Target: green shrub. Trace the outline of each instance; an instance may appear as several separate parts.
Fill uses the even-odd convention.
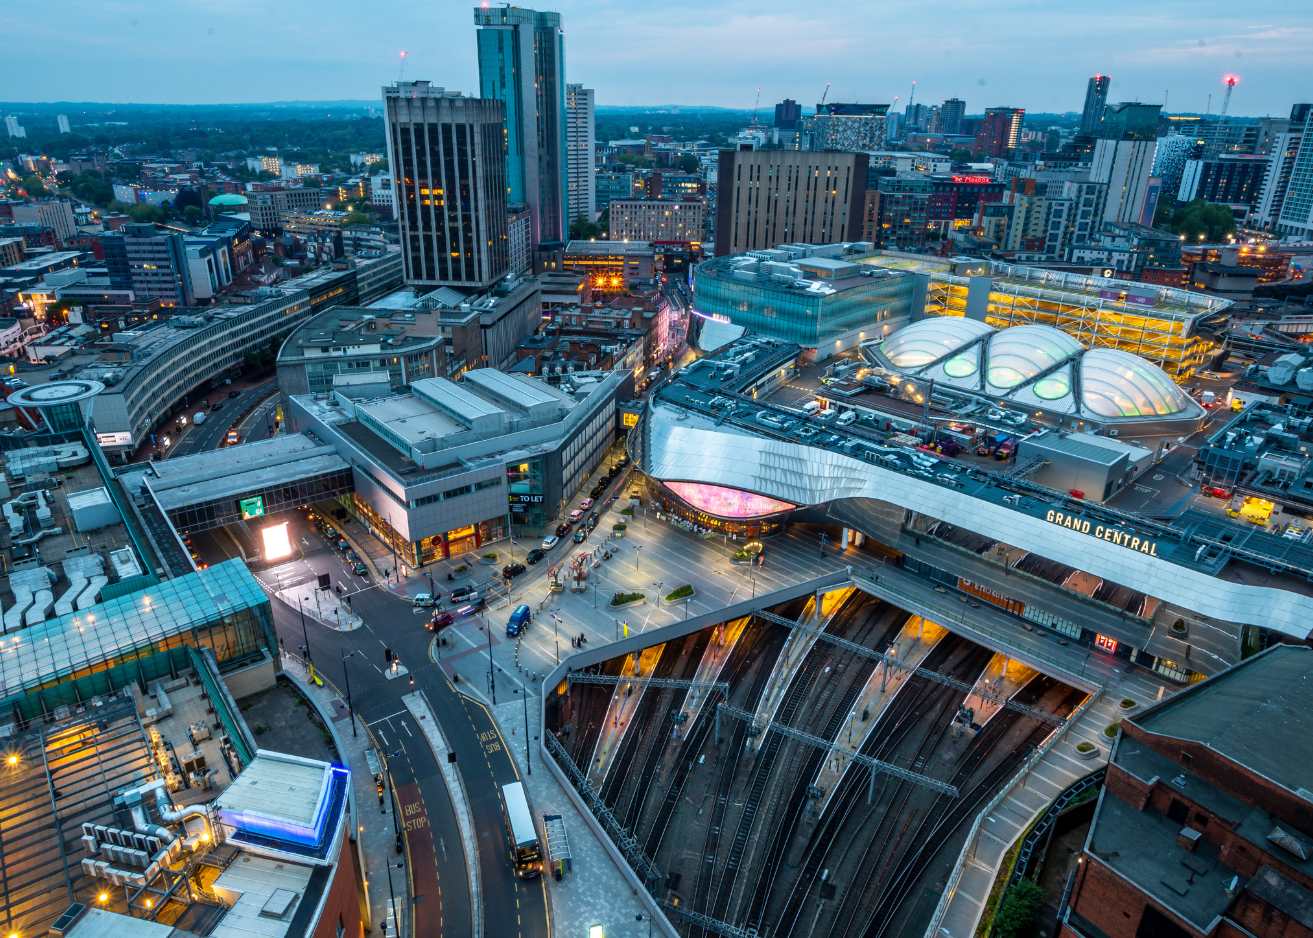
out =
[[[1086,741],[1082,741],[1076,744],[1075,748],[1078,752],[1085,753],[1091,752],[1096,748],[1093,743]]]
[[[616,532],[624,532],[627,528],[627,524],[623,522],[618,522],[612,526],[612,530]]]
[[[644,594],[640,592],[616,592],[610,601],[610,605],[615,606],[623,605],[631,602],[635,602],[644,598]]]
[[[684,584],[667,594],[665,598],[666,602],[674,602],[685,598],[690,597],[694,594],[694,587],[690,584]]]
[[[1024,879],[1006,890],[995,919],[992,935],[996,938],[1028,938],[1036,933],[1036,926],[1045,901],[1045,891],[1036,883]]]
[[[496,561],[498,558],[498,554],[495,552],[486,552],[481,555],[484,560],[492,561]]]
[[[1116,737],[1120,726],[1121,721],[1119,720],[1106,726],[1104,730],[1104,735],[1109,738],[1112,739]]]
[[[620,514],[633,518],[635,511],[631,505],[620,510]]]

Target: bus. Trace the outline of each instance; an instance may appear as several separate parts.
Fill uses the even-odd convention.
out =
[[[517,876],[524,879],[535,878],[541,874],[543,866],[543,854],[540,840],[521,782],[517,782],[501,787],[509,826],[510,856]]]

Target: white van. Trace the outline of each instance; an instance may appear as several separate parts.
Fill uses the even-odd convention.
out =
[[[820,411],[821,407],[820,403],[816,400],[808,400],[801,408],[801,411],[805,414],[809,416],[815,415]]]
[[[412,606],[422,608],[433,607],[437,604],[432,594],[427,592],[422,592],[415,595],[412,599]]]
[[[853,423],[857,420],[857,413],[852,410],[846,410],[835,421],[837,426],[847,426]]]

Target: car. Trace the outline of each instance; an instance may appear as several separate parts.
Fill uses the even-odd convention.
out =
[[[240,396],[240,392],[233,390],[234,391],[229,391],[227,395],[229,399],[235,399]]]
[[[595,499],[599,498],[605,492],[605,486],[600,484],[593,487],[590,491],[590,498]]]
[[[546,551],[541,548],[534,548],[526,554],[526,563],[531,566],[536,564],[542,560],[546,553]]]
[[[532,612],[528,604],[520,604],[511,614],[506,625],[506,634],[509,639],[517,637],[528,628],[532,620]]]
[[[216,412],[222,409],[224,405],[224,401],[221,400],[213,402],[210,406],[210,412]]]
[[[586,523],[590,530],[596,527],[600,520],[600,514],[596,511],[591,512],[586,520]]]
[[[581,527],[575,531],[572,538],[574,543],[578,544],[584,542],[588,534],[585,528]]]
[[[565,536],[569,533],[571,526],[569,523],[560,523],[555,530],[555,535],[558,539]]]
[[[569,522],[572,524],[579,522],[584,516],[584,512],[580,509],[576,509],[571,511],[568,517]]]
[[[502,574],[504,578],[509,579],[516,577],[524,573],[527,569],[524,563],[517,562],[513,562],[503,567]]]
[[[579,504],[578,508],[583,511],[587,511],[593,507],[594,502],[594,498],[586,498]]]
[[[368,569],[364,563],[358,561],[353,564],[352,572],[358,576],[364,577],[368,577]]]
[[[473,603],[477,601],[478,597],[478,592],[473,586],[461,586],[452,590],[450,594],[450,598],[453,603]]]
[[[336,543],[336,548],[344,554],[351,549],[349,542],[342,538],[339,538]]]
[[[559,542],[560,538],[563,534],[559,533],[556,535],[549,535],[542,540],[541,549],[545,551],[551,550]],[[560,528],[558,527],[558,532],[560,532]]]
[[[439,599],[432,594],[427,592],[421,592],[412,597],[412,606],[419,608],[426,608],[435,606]]]
[[[426,628],[431,631],[437,631],[451,625],[455,622],[455,616],[452,612],[442,611],[435,611],[426,624]]]

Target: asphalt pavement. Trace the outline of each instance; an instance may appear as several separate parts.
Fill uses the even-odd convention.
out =
[[[247,389],[238,391],[235,398],[223,397],[221,410],[207,412],[205,422],[199,426],[193,425],[169,453],[170,457],[188,455],[218,448],[235,423],[277,392],[277,383],[273,378]],[[199,402],[195,410],[200,410]]]

